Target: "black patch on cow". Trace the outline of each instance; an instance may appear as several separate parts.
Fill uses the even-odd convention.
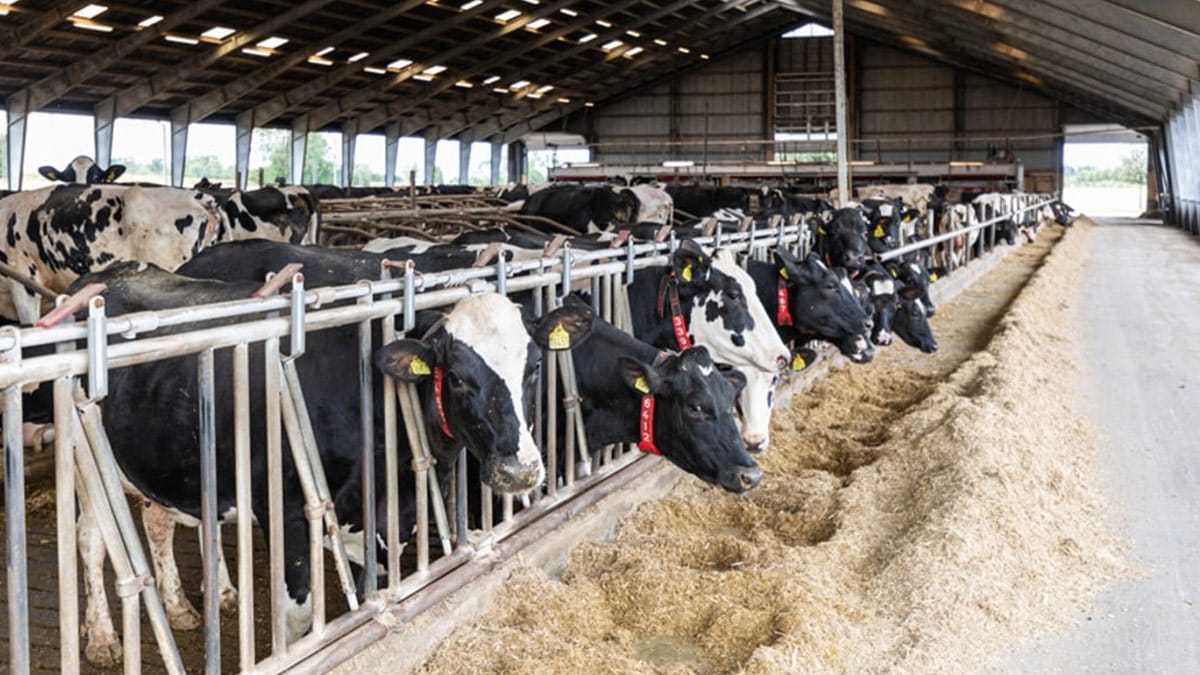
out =
[[[193,216],[189,214],[181,218],[179,218],[174,221],[174,225],[181,235],[193,224]]]
[[[4,251],[0,250],[0,262],[2,262],[7,263],[9,260],[7,255]]]
[[[96,257],[96,262],[100,265],[104,265],[114,260],[115,256],[109,252],[105,252]]]
[[[20,240],[20,234],[17,230],[16,226],[17,222],[17,218],[16,213],[12,213],[8,220],[6,230],[6,239],[9,246],[12,247]]]
[[[706,321],[710,323],[714,322],[720,315],[720,306],[716,301],[710,300],[706,303],[705,309]]]
[[[731,333],[731,340],[734,345],[738,347],[742,347],[745,346],[745,339],[741,334],[737,333]]]
[[[85,202],[89,205],[101,199],[102,195],[102,191],[98,189],[92,189],[85,197]],[[112,201],[110,198],[110,206]]]

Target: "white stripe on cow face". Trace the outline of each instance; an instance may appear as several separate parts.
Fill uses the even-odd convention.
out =
[[[743,441],[750,452],[761,452],[767,449],[769,439],[771,413],[774,403],[774,395],[779,377],[778,373],[765,372],[756,368],[739,368],[746,378],[746,384],[740,394],[739,401],[741,411],[740,422],[740,429]]]
[[[474,350],[496,374],[508,390],[519,429],[517,460],[524,466],[537,466],[538,475],[535,485],[545,479],[540,452],[532,436],[523,403],[523,388],[524,376],[531,340],[525,328],[519,307],[501,295],[489,293],[469,297],[459,302],[447,318],[444,328],[449,335]]]

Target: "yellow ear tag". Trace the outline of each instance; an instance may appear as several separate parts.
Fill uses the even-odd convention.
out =
[[[798,372],[804,370],[807,366],[805,359],[799,354],[795,354],[792,360],[791,365],[791,370]]]
[[[685,282],[690,282],[692,279],[692,266],[689,262],[683,269],[681,275]]]
[[[568,333],[564,328],[560,322],[551,331],[548,336],[548,345],[551,350],[566,350],[570,348],[570,337]]]
[[[886,233],[881,225],[876,225],[874,232],[874,236],[877,238],[884,238]]]
[[[429,375],[431,372],[429,365],[418,356],[414,356],[410,362],[410,372],[414,375]]]
[[[780,276],[784,279],[789,279],[789,276],[786,268],[780,268],[779,271]]]
[[[907,224],[908,223],[910,223],[913,219],[914,218],[910,215],[905,215],[903,218],[903,222]]]
[[[824,228],[820,227],[818,227],[817,231],[819,235],[824,236],[827,234]]]
[[[898,278],[898,275],[896,270],[894,269],[891,270],[891,275],[894,277]]]
[[[938,275],[935,273],[931,272],[929,276],[930,276],[930,282],[936,282],[938,279]]]
[[[634,388],[638,391],[644,394],[650,394],[650,389],[646,380],[644,376],[640,376],[635,379],[634,384]]]

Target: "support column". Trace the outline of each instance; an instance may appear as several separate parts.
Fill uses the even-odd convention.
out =
[[[94,118],[94,132],[95,152],[94,159],[97,165],[106,169],[111,165],[114,134],[115,116],[115,99],[110,98],[96,105],[93,112]]]
[[[356,141],[358,133],[358,124],[356,120],[349,120],[343,126],[341,137],[342,149],[342,164],[340,173],[341,187],[351,187],[353,183],[353,174],[354,170]]]
[[[773,141],[776,122],[776,87],[777,57],[779,38],[773,37],[766,41],[762,54],[763,64],[763,71],[762,89],[763,93],[762,138],[767,141]],[[767,162],[776,159],[775,146],[772,142],[764,145],[763,157]]]
[[[390,187],[395,184],[396,174],[396,169],[398,158],[398,143],[400,135],[400,126],[397,121],[388,125],[385,130],[385,170],[384,185]]]
[[[253,114],[250,110],[235,117],[235,169],[238,179],[236,187],[242,190],[246,190],[249,183],[249,167],[253,133]],[[276,176],[267,176],[266,180],[272,184],[275,180]]]
[[[175,187],[182,187],[184,181],[189,125],[185,124],[177,124],[177,120],[171,120],[171,185]]]
[[[424,162],[424,183],[428,185],[434,184],[434,169],[436,165],[436,152],[438,136],[436,128],[431,127],[425,131]]]
[[[525,144],[521,141],[516,141],[508,145],[508,160],[509,182],[519,184],[524,184],[528,182],[527,170],[528,166],[525,150]]]
[[[472,140],[469,138],[459,138],[459,167],[458,184],[464,185],[469,184],[470,163],[472,147]]]
[[[22,186],[22,174],[29,108],[28,92],[23,92],[11,96],[7,102],[7,130],[6,153],[5,158],[9,189],[15,191],[20,190]]]
[[[291,172],[289,176],[289,183],[293,185],[301,185],[303,181],[304,170],[306,165],[306,153],[309,117],[305,114],[300,116],[293,122],[292,135]]]
[[[838,186],[840,199],[839,206],[851,199],[850,182],[848,169],[846,107],[845,39],[842,0],[833,0],[832,14],[834,34],[833,51],[835,78],[835,88]]]
[[[491,140],[490,175],[490,185],[499,185],[500,181],[501,158],[503,143],[498,137]]]

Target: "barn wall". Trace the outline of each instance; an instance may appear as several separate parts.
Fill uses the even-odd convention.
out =
[[[862,40],[847,56],[853,70],[848,81],[855,87],[850,96],[855,158],[868,160],[934,162],[957,160],[984,160],[1009,150],[1032,172],[1061,172],[1061,141],[1053,137],[1066,119],[1087,115],[1023,87],[1012,85],[943,64],[915,53]],[[832,89],[823,78],[832,78],[831,39],[821,38],[766,42],[592,110],[587,124],[574,126],[596,144],[595,160],[607,163],[657,164],[668,159],[703,160],[705,137],[709,161],[767,160],[767,147],[752,141],[770,138],[767,129],[782,109],[767,102],[774,93],[767,79],[773,71],[778,78],[803,78],[812,92],[803,98],[810,106],[804,110],[816,131],[832,113]],[[828,101],[828,116],[821,104]],[[786,126],[779,114],[779,127]]]

